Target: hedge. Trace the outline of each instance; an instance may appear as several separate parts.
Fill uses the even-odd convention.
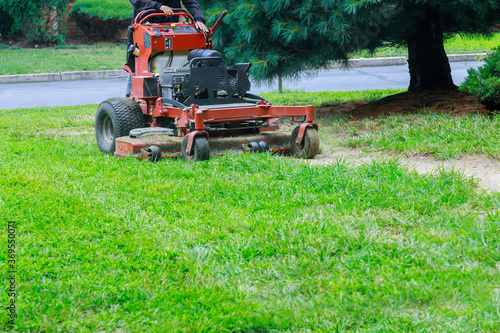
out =
[[[63,23],[65,18],[68,0],[46,0],[42,1],[36,0],[0,0],[0,7],[3,11],[2,15],[2,19],[13,20],[7,22],[6,25],[12,22],[10,30],[17,33],[22,32],[29,40],[37,42],[46,43],[54,42],[59,43],[64,42],[64,27]]]
[[[71,11],[72,13],[85,14],[92,18],[97,18],[101,20],[111,20],[109,19],[119,20],[132,19],[133,12],[133,8],[129,1],[130,0],[76,0],[72,6]]]
[[[477,69],[469,68],[467,77],[460,87],[461,90],[467,90],[472,93],[477,95],[484,104],[491,109],[500,110],[500,48],[498,48],[485,60],[485,64]]]

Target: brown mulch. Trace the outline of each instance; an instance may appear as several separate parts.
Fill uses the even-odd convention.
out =
[[[398,114],[406,114],[428,112],[435,112],[453,114],[458,116],[462,116],[472,114],[491,114],[490,110],[480,102],[476,96],[462,91],[451,90],[449,91],[430,91],[410,94],[406,92],[386,97],[376,101],[368,102],[353,102],[335,106],[329,105],[316,108],[315,113],[317,117],[340,116],[346,116],[352,119],[360,119],[370,117],[375,118],[381,115]]]

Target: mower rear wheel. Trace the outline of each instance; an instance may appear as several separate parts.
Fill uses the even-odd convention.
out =
[[[209,160],[210,156],[210,151],[209,144],[207,138],[201,135],[196,136],[194,139],[192,150],[190,154],[186,153],[186,149],[188,142],[189,136],[193,134],[189,134],[184,136],[181,145],[181,154],[184,161],[190,163],[196,161],[204,161]]]
[[[297,137],[301,126],[297,126],[293,131],[291,137],[291,143],[292,153],[296,156],[300,158],[312,159],[318,154],[319,150],[319,137],[318,132],[315,128],[311,127],[306,128],[303,139],[302,145],[297,144]]]
[[[116,138],[128,135],[132,129],[145,127],[144,117],[141,109],[138,103],[132,99],[124,98],[110,98],[101,103],[97,111],[95,121],[95,131],[97,143],[100,150],[104,153],[109,154],[114,154],[116,147],[115,142]]]

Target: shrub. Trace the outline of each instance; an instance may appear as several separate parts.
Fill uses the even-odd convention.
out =
[[[60,43],[64,43],[64,27],[63,23],[65,18],[67,5],[68,0],[46,0],[42,1],[34,0],[0,0],[0,5],[8,14],[13,20],[11,29],[15,32],[21,32],[31,41],[43,43],[49,43],[53,42]]]
[[[71,15],[79,27],[84,33],[89,40],[108,40],[115,39],[120,30],[124,29],[132,22],[133,8],[128,0],[76,0],[71,9]]]
[[[472,93],[477,95],[484,104],[491,108],[499,109],[500,105],[500,48],[497,48],[489,57],[485,59],[485,64],[477,69],[470,68],[468,71],[468,75],[466,79],[459,88],[462,90],[467,90]]]
[[[129,1],[130,0],[76,0],[71,9],[71,13],[86,14],[91,18],[97,17],[101,20],[107,20],[111,19],[118,20],[132,20],[133,8]]]
[[[10,35],[12,26],[14,22],[14,20],[10,15],[8,12],[0,2],[0,22],[2,22],[0,25],[0,38],[3,37]]]

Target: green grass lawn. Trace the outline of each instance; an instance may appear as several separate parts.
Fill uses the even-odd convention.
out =
[[[100,44],[101,45],[70,47],[30,49],[8,48],[0,48],[0,75],[40,73],[53,73],[70,71],[116,70],[121,69],[126,60],[126,45]]]
[[[73,46],[53,48],[33,49],[23,49],[7,47],[0,44],[0,75],[39,73],[50,73],[68,71],[115,70],[120,70],[125,60],[126,49],[125,45],[100,44],[91,46]],[[464,35],[457,34],[446,40],[445,48],[448,54],[478,53],[490,52],[500,44],[500,33],[496,33],[490,36]],[[362,52],[352,55],[352,58],[363,57],[375,57],[406,56],[406,48],[381,48],[376,50],[374,54],[367,52]]]
[[[491,332],[500,331],[500,194],[479,192],[474,182],[457,173],[440,172],[423,176],[391,160],[354,167],[341,162],[326,166],[314,166],[299,160],[265,154],[215,157],[208,162],[186,164],[180,160],[164,160],[156,164],[132,159],[121,160],[100,154],[93,136],[95,105],[91,106],[0,110],[0,138],[4,146],[0,153],[0,216],[5,226],[0,232],[1,239],[7,240],[7,221],[17,221],[18,314],[16,331],[142,331],[287,332],[306,331],[339,332],[422,332]],[[410,129],[422,122],[413,118],[386,120],[373,133],[391,129],[390,123],[404,122]],[[331,119],[324,119],[321,134],[350,125],[348,121],[335,125]],[[459,135],[445,120],[433,122],[451,137]],[[0,268],[7,272],[7,250],[0,251]],[[0,331],[8,331],[6,314],[0,316]],[[7,305],[7,282],[0,298]],[[439,146],[446,152],[445,140]]]

